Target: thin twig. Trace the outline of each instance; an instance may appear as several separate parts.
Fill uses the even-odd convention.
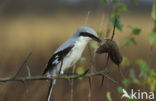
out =
[[[116,16],[115,19],[113,30],[111,40],[112,41],[115,35],[115,30],[117,22],[118,16]],[[110,55],[109,57],[109,52],[108,54],[106,64],[104,67],[106,67],[108,64]],[[102,87],[104,80],[104,76],[102,76],[102,80],[101,85]]]
[[[28,75],[29,76],[31,77],[31,74],[29,66],[27,65],[26,67]]]
[[[88,11],[87,15],[84,22],[84,25],[87,25],[88,21],[91,11]]]
[[[18,75],[24,66],[25,65],[32,54],[33,53],[29,53],[29,54],[26,58],[23,63],[17,71],[15,75],[12,77],[14,78]]]
[[[92,97],[91,89],[92,91],[91,86],[91,80],[93,79],[89,78],[89,84],[90,86],[88,90],[88,101],[91,101],[91,95]]]
[[[107,75],[104,75],[105,77],[111,81],[116,84],[120,84],[119,83],[111,78]]]
[[[106,63],[104,67],[105,69],[108,65],[109,61],[109,57],[110,57],[108,53]],[[101,86],[103,86],[104,80],[104,76],[102,76]]]
[[[118,65],[118,70],[122,78],[125,79],[125,77],[122,72],[120,68],[120,65]]]
[[[88,49],[90,58],[90,62],[92,66],[93,68],[94,66],[93,70],[94,69],[93,71],[96,71],[95,67],[95,63],[93,53],[89,42],[88,47]]]
[[[73,88],[74,90],[74,79],[72,79],[71,82],[71,97],[70,101],[74,101],[74,93],[73,95],[74,91]],[[76,66],[74,64],[72,71],[72,73],[74,73]]]
[[[114,2],[113,4],[112,0],[110,0],[110,3],[109,8],[110,6],[108,13],[109,11],[108,16],[108,18],[110,18],[113,11]],[[108,37],[110,33],[111,27],[110,23],[107,23],[106,27],[107,25],[106,33],[105,37],[107,38]]]
[[[94,57],[90,44],[90,42],[88,45],[88,49],[90,58],[91,68],[91,74],[93,71],[96,72],[95,64]],[[91,90],[92,86],[91,88],[92,78],[89,77],[89,86],[90,84],[88,96],[88,101],[92,101],[91,100],[92,93]]]
[[[102,28],[104,24],[104,22],[105,14],[103,14],[101,19],[100,22],[98,30],[100,32],[102,32]]]
[[[113,31],[111,39],[111,42],[113,40],[115,33],[115,29],[118,17],[117,15],[115,18],[115,19]]]
[[[77,79],[81,77],[82,78],[86,78],[96,76],[106,75],[110,72],[108,71],[110,70],[106,69],[104,71],[89,73],[88,73],[84,75],[85,74],[77,75],[71,75],[69,76],[65,75],[61,75],[49,77],[43,76],[34,76],[28,77],[30,76],[22,77],[14,77],[16,78],[10,77],[0,78],[0,83],[3,82],[19,81],[22,82],[20,81],[24,81],[39,80],[46,80],[61,79]]]

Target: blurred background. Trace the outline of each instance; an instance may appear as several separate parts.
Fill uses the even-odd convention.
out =
[[[110,61],[107,67],[111,72],[109,76],[120,83],[120,85],[116,85],[111,81],[107,79],[103,80],[105,85],[101,86],[101,77],[93,77],[92,82],[91,101],[112,101],[119,101],[122,95],[121,88],[124,88],[128,90],[133,89],[144,91],[155,91],[156,81],[155,63],[156,57],[155,51],[156,53],[155,43],[151,40],[155,38],[155,35],[149,33],[155,33],[154,27],[156,22],[153,16],[151,16],[152,8],[155,0],[111,0],[88,0],[0,0],[0,71],[0,78],[7,77],[14,75],[29,53],[32,52],[32,55],[27,64],[30,68],[31,73],[33,76],[37,75],[41,75],[45,68],[45,66],[54,51],[76,31],[76,29],[82,26],[88,26],[96,30],[104,42],[104,38],[110,38],[113,28],[112,24],[113,22],[113,15],[116,14],[120,15],[120,22],[116,31],[114,40],[118,42],[121,48],[122,53],[124,57],[121,67],[123,73],[127,79],[122,79],[116,65],[115,65]],[[24,84],[19,82],[8,82],[0,86],[0,101],[45,101],[48,91],[49,83],[45,81],[29,81]],[[69,80],[58,80],[54,88],[52,96],[52,100],[59,101],[70,101],[70,95],[71,88]],[[76,79],[74,82],[74,101],[88,101],[89,91],[89,86],[88,79]],[[88,49],[86,48],[82,59],[76,65],[77,68],[75,72],[82,71],[91,66]],[[101,55],[95,54],[96,69],[99,71],[103,69],[106,62],[107,54],[103,54]],[[27,76],[26,68],[25,68],[20,72],[19,76]],[[93,50],[98,47],[96,43],[90,42]],[[153,35],[152,39],[149,35]]]

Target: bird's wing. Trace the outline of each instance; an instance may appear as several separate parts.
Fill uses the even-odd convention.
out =
[[[74,45],[77,40],[76,38],[71,38],[69,39],[65,42],[56,50],[54,54],[59,52],[60,51],[61,51],[69,47]]]
[[[73,47],[75,45],[69,45],[69,46],[59,51],[56,51],[53,55],[48,62],[47,66],[43,73],[44,75],[46,73],[54,67],[59,63],[61,62],[59,61],[62,61],[64,57],[68,54]]]

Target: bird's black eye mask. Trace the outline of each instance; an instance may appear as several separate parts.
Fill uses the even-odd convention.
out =
[[[89,37],[96,41],[100,43],[101,41],[101,39],[89,33],[85,32],[81,32],[79,36]]]

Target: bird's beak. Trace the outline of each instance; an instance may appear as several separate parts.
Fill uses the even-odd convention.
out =
[[[95,36],[93,37],[91,38],[99,43],[101,42],[101,39]]]

